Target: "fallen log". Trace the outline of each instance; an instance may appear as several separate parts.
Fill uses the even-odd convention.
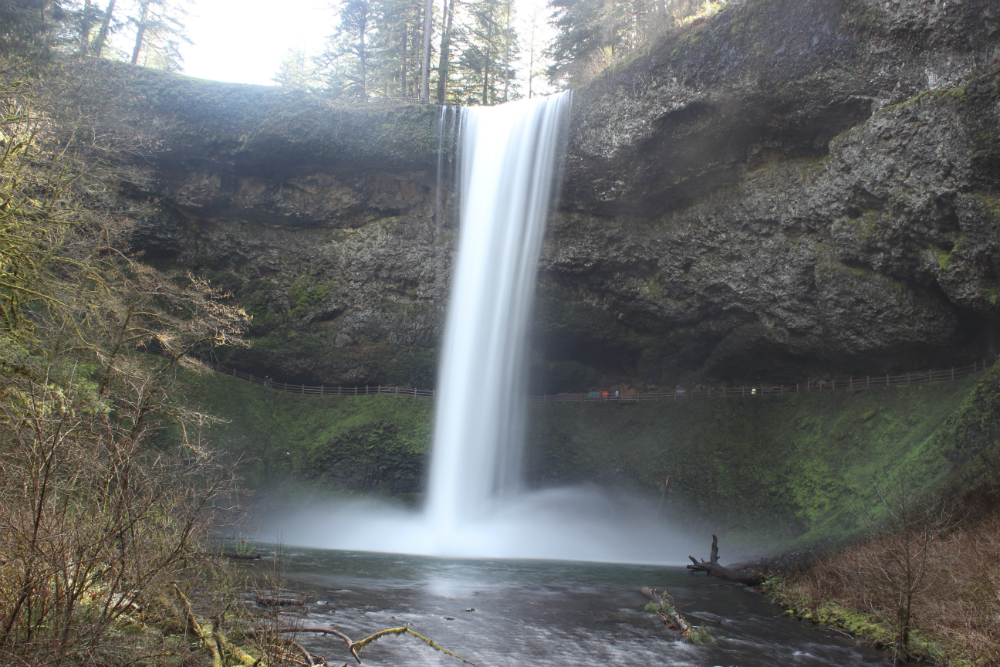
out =
[[[691,556],[688,558],[693,562],[686,568],[692,573],[705,571],[708,575],[749,586],[755,586],[763,583],[764,577],[762,573],[751,570],[737,570],[724,567],[718,564],[718,541],[717,536],[713,535],[710,557],[710,561],[698,560]]]
[[[216,558],[226,558],[232,560],[245,560],[247,561],[262,560],[262,554],[247,554],[234,552],[218,551],[203,551],[196,553],[200,556]]]
[[[656,590],[644,587],[639,591],[651,600],[654,604],[658,605],[657,614],[666,627],[670,629],[678,629],[685,637],[689,634],[691,629],[684,619],[672,604],[672,601],[667,593],[660,594]]]
[[[392,628],[379,631],[364,639],[354,642],[345,634],[334,629],[316,628],[284,628],[271,631],[277,633],[316,633],[337,636],[346,643],[348,649],[359,665],[361,661],[358,653],[373,642],[389,635],[399,636],[404,634],[408,634],[421,640],[432,648],[458,659],[464,663],[478,667],[475,663],[471,662],[438,644],[433,640],[414,631],[407,626]],[[250,637],[262,633],[252,631],[244,634]]]
[[[258,596],[254,599],[258,605],[263,606],[283,607],[286,606],[302,606],[306,603],[302,600],[294,598],[273,597],[267,596]]]

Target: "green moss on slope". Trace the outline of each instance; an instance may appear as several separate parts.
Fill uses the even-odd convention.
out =
[[[997,371],[962,381],[900,388],[827,392],[764,398],[736,397],[661,403],[539,406],[533,411],[528,468],[546,480],[563,482],[617,480],[654,495],[668,474],[671,478],[667,501],[708,530],[730,535],[730,544],[812,543],[825,538],[840,538],[862,529],[854,509],[877,506],[874,485],[904,476],[915,486],[941,487],[982,449],[994,446],[984,432],[992,433],[995,408],[1000,402]],[[990,426],[973,426],[985,420]]]
[[[350,492],[376,492],[406,497],[419,491],[430,434],[432,401],[392,396],[332,396],[300,395],[269,389],[218,373],[190,375],[187,383],[189,399],[207,412],[228,419],[229,423],[215,425],[207,432],[211,444],[242,460],[241,469],[246,485],[251,489],[278,488],[285,493]]]
[[[912,485],[943,489],[961,476],[966,485],[980,455],[997,447],[1000,368],[964,380],[897,388],[794,394],[778,397],[731,397],[670,402],[536,405],[530,411],[526,464],[532,485],[594,482],[626,487],[657,499],[665,476],[671,476],[665,503],[694,525],[726,537],[727,546],[745,548],[803,544],[849,536],[863,528],[854,511],[860,507],[877,508],[874,485],[904,476]],[[391,396],[303,396],[270,390],[222,375],[211,374],[190,379],[190,396],[207,411],[232,420],[209,430],[213,443],[242,458],[247,484],[255,489],[277,485],[287,490],[391,493],[411,497],[421,491],[432,418],[432,401]]]

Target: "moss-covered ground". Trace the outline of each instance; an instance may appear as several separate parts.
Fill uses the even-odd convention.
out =
[[[850,536],[863,528],[855,510],[876,507],[875,486],[903,476],[915,487],[945,488],[975,467],[978,455],[995,446],[996,414],[1000,399],[1000,368],[961,381],[903,387],[759,397],[732,397],[661,402],[535,405],[529,410],[527,476],[532,485],[597,482],[659,499],[666,476],[670,477],[663,504],[686,516],[691,524],[719,534],[726,546],[747,549],[794,546]],[[303,396],[266,389],[221,374],[193,375],[187,385],[192,398],[207,411],[230,420],[208,430],[213,443],[242,458],[246,484],[254,489],[278,486],[289,491],[377,492],[415,498],[422,488],[432,420],[432,401],[391,396]]]
[[[286,495],[372,492],[407,497],[419,490],[430,436],[432,403],[428,400],[391,396],[334,396],[300,395],[270,389],[219,373],[187,374],[186,388],[190,399],[209,413],[224,418],[228,422],[212,426],[206,433],[211,445],[242,461],[241,470],[246,487],[255,490],[277,490]]]
[[[963,381],[902,387],[802,394],[762,398],[741,397],[638,404],[562,404],[539,406],[532,412],[528,468],[540,479],[556,481],[619,480],[656,496],[669,475],[666,501],[706,528],[744,546],[797,545],[850,536],[863,528],[856,509],[878,508],[874,486],[903,476],[915,487],[942,488],[957,478],[992,441],[969,433],[967,429],[991,431],[996,398],[997,373],[993,371]]]

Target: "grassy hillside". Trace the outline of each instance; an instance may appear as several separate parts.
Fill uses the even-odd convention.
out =
[[[863,506],[877,509],[875,485],[902,478],[913,487],[967,484],[985,456],[996,451],[996,415],[1000,401],[1000,368],[964,380],[902,388],[843,391],[769,397],[740,397],[637,404],[562,404],[533,406],[530,412],[527,459],[529,481],[534,485],[595,482],[659,498],[664,478],[671,477],[664,504],[690,517],[691,522],[746,546],[804,543],[849,535],[861,527],[853,510]],[[252,488],[278,487],[286,493],[378,493],[419,499],[431,431],[432,401],[391,396],[325,397],[288,394],[259,387],[227,376],[212,373],[189,378],[190,396],[208,411],[231,420],[208,432],[215,444],[244,459],[245,482]]]

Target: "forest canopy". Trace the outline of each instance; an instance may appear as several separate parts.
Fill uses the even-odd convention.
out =
[[[697,16],[717,11],[726,1],[703,0],[504,0],[335,0],[328,9],[331,32],[321,53],[313,54],[291,49],[272,80],[281,86],[348,100],[386,98],[434,101],[440,104],[490,105],[586,83],[614,62],[627,56],[663,33]],[[182,46],[191,42],[186,25],[195,0],[0,0],[0,57],[36,69],[52,62],[101,58],[175,72],[183,71]]]

